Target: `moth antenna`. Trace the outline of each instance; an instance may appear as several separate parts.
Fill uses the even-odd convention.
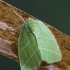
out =
[[[13,9],[13,12],[19,17],[24,21],[22,22],[25,22],[24,18],[21,16]]]
[[[15,31],[23,26],[25,24],[23,24],[21,25],[16,28],[15,27]]]
[[[13,9],[13,11],[18,17],[22,19],[25,24],[25,21],[23,17],[21,16]],[[24,25],[23,23],[22,25],[21,25],[16,28],[15,27],[15,31]]]

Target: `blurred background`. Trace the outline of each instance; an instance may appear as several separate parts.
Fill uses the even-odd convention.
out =
[[[70,0],[3,0],[6,2],[24,11],[37,18],[51,25],[64,33],[70,36],[70,30],[69,32],[70,28]],[[0,55],[0,70],[21,70],[20,67],[19,63],[12,60],[4,56]]]

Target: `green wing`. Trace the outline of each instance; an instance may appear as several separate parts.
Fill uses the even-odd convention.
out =
[[[27,28],[27,24],[25,24],[23,28],[21,30],[18,42],[18,50],[19,58],[21,69],[22,70],[37,70],[39,67],[42,61],[40,52],[38,47],[36,38],[34,34]]]
[[[35,34],[37,41],[38,46],[41,54],[42,60],[47,61],[47,63],[53,63],[61,61],[62,57],[61,52],[58,45],[56,40],[54,36],[47,26],[45,24],[38,20],[28,19],[27,23],[27,27]]]
[[[48,62],[46,63],[50,63],[49,64],[61,61],[62,57],[61,52],[58,45],[56,40],[54,36],[47,26],[42,23],[41,21],[35,20],[34,20],[30,18],[30,19],[27,20],[26,25],[25,23],[22,29],[21,29],[19,38],[18,43],[18,50],[19,58],[21,69],[22,70],[37,70],[40,65],[42,61],[43,60]]]

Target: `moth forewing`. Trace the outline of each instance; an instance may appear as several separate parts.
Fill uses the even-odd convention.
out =
[[[25,24],[21,30],[20,33],[18,44],[18,52],[19,56],[20,64],[22,70],[31,70],[38,69],[42,61],[40,52],[38,46],[36,38],[34,34],[27,28],[27,24]]]
[[[31,18],[31,20],[30,18],[27,22],[28,24],[27,25],[34,34],[35,34],[38,46],[41,54],[42,60],[47,61],[49,63],[53,63],[61,61],[62,57],[60,49],[56,40],[56,39],[53,34],[50,30],[44,23],[39,20],[35,20]]]

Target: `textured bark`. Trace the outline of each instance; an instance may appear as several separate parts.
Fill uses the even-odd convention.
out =
[[[14,7],[9,4],[6,3],[2,1],[0,1],[0,54],[1,54],[10,58],[16,61],[19,61],[18,56],[18,47],[17,49],[18,45],[18,41],[19,33],[21,28],[18,28],[15,32],[15,28],[16,28],[21,25],[25,23],[21,20],[23,19],[21,19],[13,12],[13,9],[25,19],[23,20],[26,20],[30,17],[37,19],[37,18],[34,17],[18,9]],[[44,62],[43,61],[40,67],[39,70],[51,70],[50,68],[54,68],[55,65],[56,68],[57,66],[57,69],[55,68],[56,69],[51,69],[53,70],[70,70],[70,37],[64,34],[55,28],[47,24],[46,24],[50,29],[54,35],[60,47],[62,54],[63,58],[61,62],[53,64],[54,65],[53,67],[52,65],[52,67],[49,65],[51,67],[49,68],[48,68],[44,66],[48,66],[48,64]]]

